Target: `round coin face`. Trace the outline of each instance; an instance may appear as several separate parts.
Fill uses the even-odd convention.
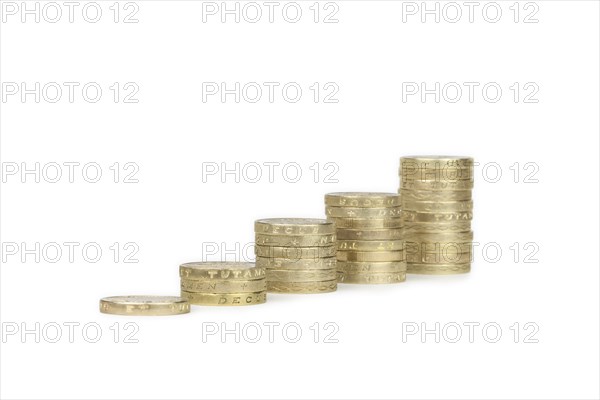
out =
[[[138,295],[131,295],[127,296],[117,296],[102,298],[100,301],[100,312],[109,314],[124,315],[138,315],[142,316],[151,315],[172,315],[188,313],[190,310],[190,306],[187,300],[176,296],[160,296]]]

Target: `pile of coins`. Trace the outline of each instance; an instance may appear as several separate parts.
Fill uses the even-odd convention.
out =
[[[404,245],[402,238],[402,221],[399,194],[390,193],[348,192],[349,193],[332,193],[325,195],[326,214],[328,219],[336,224],[337,244],[337,260],[338,278],[340,283],[363,283],[367,284],[384,283],[396,283],[406,281],[406,267]]]
[[[399,191],[401,202],[407,260],[407,269],[408,273],[431,274],[452,274],[469,272],[472,256],[472,246],[473,234],[471,227],[473,204],[472,199],[473,177],[473,159],[466,157],[438,156],[425,156],[421,157],[401,157],[400,162],[400,186]]]
[[[265,269],[250,262],[193,262],[180,265],[181,291],[181,296],[191,304],[200,305],[238,306],[259,304],[266,303],[266,284]]]
[[[320,219],[292,218],[274,218],[272,219],[263,219],[255,221],[255,243],[256,265],[266,269],[267,287],[268,292],[289,293],[318,293],[337,291],[336,261],[336,237],[333,223]]]

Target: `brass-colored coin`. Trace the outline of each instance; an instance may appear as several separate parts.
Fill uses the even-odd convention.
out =
[[[407,265],[410,264],[461,264],[470,263],[472,260],[472,252],[465,252],[463,253],[449,253],[445,254],[441,253],[406,253],[406,259]]]
[[[401,228],[379,229],[370,229],[372,230],[362,229],[359,230],[355,229],[348,229],[342,228],[337,230],[337,240],[397,240],[402,238],[402,232],[403,232]]]
[[[272,246],[295,247],[313,247],[330,246],[335,244],[336,238],[336,234],[316,235],[276,235],[272,234],[266,235],[256,233],[255,238],[255,244],[263,246]]]
[[[267,269],[267,282],[275,281],[278,282],[316,282],[327,281],[336,279],[336,269],[324,270],[315,269],[311,270],[283,270]]]
[[[255,253],[257,257],[274,258],[282,258],[290,260],[307,259],[313,259],[336,256],[336,245],[317,247],[297,247],[289,246],[291,247],[273,246],[263,246],[255,245]]]
[[[457,201],[472,200],[472,190],[441,191],[425,190],[415,190],[399,189],[398,193],[399,193],[402,202],[411,201]]]
[[[253,262],[236,262],[217,261],[213,262],[193,262],[180,265],[180,277],[192,280],[247,280],[260,279],[265,277],[265,268],[256,266]]]
[[[323,219],[303,218],[272,218],[270,219],[262,219],[255,221],[255,233],[259,234],[290,235],[318,235],[335,234],[335,228],[331,222]]]
[[[305,259],[299,259],[293,260],[282,258],[272,258],[256,257],[256,265],[264,267],[268,269],[310,270],[335,269],[337,261],[336,257],[329,257]]]
[[[474,184],[472,180],[449,181],[438,181],[434,180],[424,181],[419,181],[401,180],[400,185],[400,189],[441,191],[468,190],[473,189]]]
[[[373,208],[343,207],[334,207],[326,206],[326,213],[327,217],[342,218],[354,218],[361,219],[366,218],[379,219],[400,217],[401,213],[401,207]]]
[[[405,237],[415,233],[421,234],[430,233],[438,233],[471,232],[471,221],[453,221],[451,222],[438,222],[440,223],[418,222],[414,223],[406,222],[403,229]]]
[[[278,293],[288,293],[309,294],[333,292],[337,290],[337,276],[336,279],[319,282],[284,282],[270,281],[267,283],[268,291]]]
[[[405,241],[412,242],[425,242],[429,243],[446,242],[465,242],[472,241],[474,236],[472,231],[465,232],[452,232],[436,233],[432,232],[422,233],[406,233],[404,239]]]
[[[454,264],[425,264],[407,263],[407,273],[419,274],[442,275],[455,274],[466,273],[470,272],[471,265],[470,263]]]
[[[337,268],[338,272],[353,273],[383,273],[406,272],[407,265],[405,261],[379,262],[360,262],[338,261],[337,264]]]
[[[473,211],[473,200],[467,200],[465,201],[449,201],[445,202],[437,201],[407,201],[403,202],[402,209],[407,211],[428,212],[454,212]]]
[[[403,250],[401,251],[371,251],[367,252],[361,251],[338,251],[337,256],[338,261],[355,261],[366,262],[389,261],[405,261],[405,254]]]
[[[404,241],[400,240],[373,240],[369,241],[363,240],[338,240],[337,242],[338,250],[372,251],[383,251],[400,250],[404,249]]]
[[[425,222],[437,223],[450,222],[471,221],[473,217],[473,213],[469,211],[459,212],[424,212],[408,211],[404,210],[402,213],[402,218],[406,223]]]
[[[378,273],[348,273],[344,272],[338,276],[339,283],[358,284],[387,284],[404,282],[406,279],[406,272]]]
[[[400,201],[398,194],[394,193],[364,192],[339,192],[337,193],[330,193],[325,195],[325,203],[327,206],[340,207],[364,207],[368,208],[373,207],[394,207],[399,205]]]
[[[247,293],[266,291],[266,279],[260,279],[245,281],[221,280],[209,280],[205,281],[199,280],[195,280],[181,279],[181,290],[188,292],[213,293]]]
[[[365,229],[373,229],[396,228],[400,228],[403,226],[403,222],[402,218],[371,219],[342,218],[337,218],[331,217],[327,219],[335,223],[336,228]]]
[[[471,241],[461,242],[436,242],[414,241],[405,241],[405,248],[406,254],[431,253],[437,253],[450,255],[460,253],[469,252],[473,250],[473,245]]]
[[[397,173],[402,181],[439,181],[443,182],[462,181],[474,181],[474,175],[473,170],[457,168],[446,168],[438,170],[424,169],[410,170],[412,169],[404,170],[401,167]]]
[[[191,304],[198,305],[232,306],[240,306],[261,304],[266,302],[267,295],[266,291],[251,293],[237,293],[217,294],[213,294],[189,292],[181,290],[181,296],[187,299]]]
[[[128,296],[116,296],[103,298],[100,300],[99,307],[101,313],[120,315],[139,316],[153,316],[172,315],[188,313],[190,310],[190,305],[188,301],[183,298],[174,296],[158,296],[136,295]]]

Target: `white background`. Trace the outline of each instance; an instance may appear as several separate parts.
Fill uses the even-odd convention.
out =
[[[65,253],[57,263],[5,253],[1,271],[1,317],[3,329],[80,323],[70,344],[66,327],[57,344],[41,337],[2,334],[0,388],[2,398],[204,398],[208,397],[497,398],[599,398],[598,152],[599,148],[599,7],[596,1],[537,1],[537,23],[524,23],[524,2],[516,24],[511,2],[499,2],[503,15],[498,23],[487,22],[477,7],[472,24],[465,14],[457,24],[409,15],[404,23],[402,1],[338,1],[337,23],[313,23],[312,2],[300,2],[304,14],[298,23],[285,22],[278,7],[274,22],[222,22],[214,15],[204,24],[201,1],[138,1],[137,23],[113,23],[112,2],[100,2],[104,14],[99,23],[87,23],[77,8],[74,22],[51,23],[7,15],[0,28],[0,78],[3,83],[96,82],[104,88],[102,100],[89,104],[78,95],[72,104],[65,97],[55,104],[12,95],[1,103],[1,153],[3,172],[13,163],[100,163],[103,174],[99,183],[88,183],[78,174],[72,184],[65,177],[57,183],[5,175],[1,195],[1,242],[29,246],[58,242],[98,243],[104,251],[99,262],[87,262],[78,250],[72,263]],[[243,308],[194,307],[189,315],[155,318],[109,316],[97,312],[100,297],[127,294],[179,294],[178,266],[181,262],[222,258],[222,248],[243,248],[253,241],[253,220],[263,217],[323,217],[323,194],[334,191],[396,191],[399,156],[425,153],[470,155],[483,165],[499,166],[503,175],[493,184],[496,169],[477,169],[473,229],[479,246],[470,275],[442,277],[410,275],[405,283],[387,286],[340,285],[336,293],[317,295],[269,295],[267,304]],[[217,95],[202,102],[202,82],[297,82],[304,90],[300,102],[288,103],[278,95],[273,102],[220,101]],[[497,82],[504,92],[496,104],[484,100],[479,89],[472,104],[465,96],[456,103],[413,96],[403,103],[403,82],[433,83]],[[265,176],[257,183],[217,175],[202,179],[202,165],[210,163],[298,163],[303,171],[299,183],[289,183],[278,168],[272,184]],[[278,329],[271,344],[265,336],[257,343],[216,335],[201,340],[207,322],[234,327],[234,323],[296,322],[304,332],[298,343],[288,343]],[[401,338],[406,322],[431,327],[452,323],[481,323],[470,344],[466,327],[458,343],[417,335]],[[139,86],[138,103],[113,103],[110,84],[132,82]],[[338,84],[337,103],[314,102],[309,88],[314,82]],[[136,163],[138,183],[114,183],[111,164]],[[536,83],[538,103],[514,102],[511,84]],[[80,330],[85,323],[97,323],[103,334],[97,343],[87,343]],[[502,338],[490,344],[480,330],[488,322],[502,327]],[[322,327],[327,322],[338,324],[337,343],[324,343]],[[524,183],[524,163],[536,163],[538,183]],[[136,343],[123,343],[124,323],[137,323]],[[124,243],[138,245],[137,263],[124,263]],[[537,324],[536,343],[525,343],[523,325],[528,322]],[[324,163],[334,163],[339,167],[333,184],[324,180]],[[534,263],[524,263],[530,241],[539,247]],[[481,254],[484,243],[503,249],[500,257]],[[309,327],[317,321],[322,330],[317,344]],[[122,248],[116,263],[109,247],[117,241]],[[221,252],[208,257],[206,244],[217,243]],[[115,344],[111,327],[117,321],[121,335]],[[318,161],[321,172],[316,184],[311,166]],[[516,181],[511,166],[519,162],[521,173]],[[520,336],[515,343],[513,324],[520,323]],[[519,255],[509,248],[518,242]]]

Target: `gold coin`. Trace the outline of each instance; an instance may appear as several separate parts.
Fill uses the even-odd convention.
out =
[[[319,282],[286,282],[268,281],[267,286],[269,292],[284,293],[301,293],[308,294],[332,292],[337,291],[337,276],[336,279]]]
[[[188,313],[190,310],[190,305],[188,301],[183,298],[174,296],[156,296],[134,295],[128,296],[117,296],[102,298],[99,304],[100,312],[108,314],[136,316],[151,316],[172,315]]]
[[[442,233],[469,232],[471,231],[471,221],[454,221],[452,222],[441,222],[437,223],[425,222],[421,222],[413,223],[409,222],[405,223],[403,230],[404,232],[404,236],[408,236],[415,233],[422,234],[435,233],[437,234]]]
[[[266,290],[266,279],[260,279],[245,281],[219,280],[209,280],[205,281],[199,280],[193,280],[181,279],[181,290],[188,292],[213,293],[237,293],[260,292]]]
[[[473,204],[472,200],[467,200],[465,201],[449,201],[445,202],[437,201],[407,201],[403,202],[402,209],[407,211],[430,212],[452,212],[473,211]]]
[[[402,238],[402,228],[381,229],[363,230],[349,229],[342,228],[337,230],[337,240],[397,240]]]
[[[371,219],[342,218],[335,218],[331,217],[327,219],[335,223],[336,228],[367,229],[401,228],[403,226],[403,222],[402,218]]]
[[[406,272],[407,265],[405,261],[377,262],[360,262],[338,261],[337,264],[337,268],[338,272],[353,273],[383,273],[402,272]]]
[[[358,284],[387,284],[404,282],[406,279],[406,272],[377,273],[348,273],[344,272],[338,276],[339,283]]]
[[[318,235],[275,235],[271,234],[267,235],[257,233],[255,236],[255,242],[257,245],[266,246],[303,247],[311,247],[330,246],[335,244],[336,238],[336,234]]]
[[[335,256],[336,252],[336,245],[319,247],[295,247],[291,246],[287,247],[277,246],[265,246],[255,245],[255,253],[257,257],[274,258],[282,258],[290,260],[307,259],[315,259]]]
[[[278,282],[314,282],[327,281],[336,279],[336,269],[324,270],[315,269],[311,270],[285,270],[267,269],[267,282],[275,281]]]
[[[394,193],[366,192],[338,192],[336,193],[330,193],[325,195],[325,203],[327,206],[340,207],[364,207],[368,208],[373,207],[394,207],[399,205],[400,200],[398,194]]]
[[[400,217],[401,213],[401,207],[373,208],[344,207],[334,207],[326,206],[326,213],[327,217],[342,218],[356,218],[360,219],[365,218],[381,219],[388,218]]]
[[[473,182],[474,178],[474,172],[468,169],[448,168],[437,170],[416,169],[418,170],[403,170],[400,167],[398,174],[402,181],[438,181],[442,182],[465,181]]]
[[[366,252],[362,251],[338,251],[337,256],[338,261],[355,261],[366,262],[389,261],[405,261],[405,256],[404,251],[370,251]]]
[[[471,221],[473,217],[473,213],[469,211],[457,212],[425,212],[407,211],[403,210],[402,213],[402,218],[406,223],[425,222],[439,223],[444,222],[450,222]]]
[[[192,280],[247,280],[260,279],[265,277],[265,269],[257,266],[251,262],[235,262],[218,261],[214,262],[193,262],[180,265],[180,277]]]
[[[425,264],[407,263],[407,273],[420,274],[441,275],[467,273],[470,272],[471,265],[470,263],[454,264]]]
[[[400,240],[373,240],[369,241],[363,240],[338,240],[337,242],[338,250],[374,251],[381,251],[400,250],[404,249],[404,241]]]
[[[453,232],[435,233],[431,232],[423,233],[406,233],[404,239],[405,241],[412,242],[425,242],[429,243],[446,242],[463,242],[472,241],[474,236],[472,231],[465,232]]]
[[[420,181],[400,180],[400,189],[418,190],[445,191],[464,190],[468,190],[473,189],[473,181],[468,180],[452,181],[438,181],[434,180],[424,181]]]
[[[239,306],[261,304],[266,302],[266,291],[251,293],[237,293],[215,294],[188,292],[181,290],[181,296],[187,299],[191,304],[198,305],[233,306]]]
[[[407,265],[410,264],[461,264],[470,263],[472,260],[472,252],[465,252],[463,253],[444,254],[438,253],[406,253],[406,259]]]
[[[255,221],[255,233],[259,234],[290,235],[312,235],[335,234],[335,228],[331,222],[323,219],[301,218],[272,218],[270,219],[262,219]]]
[[[472,200],[472,190],[441,191],[425,190],[413,190],[399,189],[399,193],[402,202],[409,201],[457,201]]]
[[[315,269],[317,270],[322,269],[335,269],[337,260],[335,256],[329,257],[306,259],[299,259],[293,260],[281,258],[272,258],[256,257],[256,265],[270,269],[310,270]]]

